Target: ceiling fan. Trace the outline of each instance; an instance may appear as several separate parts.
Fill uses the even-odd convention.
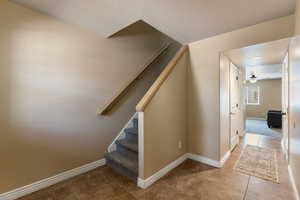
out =
[[[257,81],[257,76],[253,73],[250,77],[249,79],[250,83],[256,83]]]

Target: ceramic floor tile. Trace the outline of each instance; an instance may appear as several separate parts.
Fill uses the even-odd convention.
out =
[[[291,186],[287,169],[287,163],[281,150],[281,144],[279,139],[253,134],[247,134],[236,148],[235,148],[230,157],[221,169],[213,167],[191,160],[186,161],[148,188],[142,189],[125,177],[120,175],[108,167],[104,166],[87,173],[55,185],[39,192],[37,192],[22,198],[19,200],[284,200],[294,200],[292,187]],[[247,144],[276,149],[277,155],[280,184],[277,184],[263,180],[234,171],[233,169],[243,150]]]
[[[253,200],[251,199],[260,200],[295,200],[293,191],[291,187],[286,185],[273,183],[260,179],[251,176],[247,191],[246,198],[248,200]]]
[[[34,193],[21,198],[18,200],[55,200],[54,193],[53,194],[52,190],[44,189],[40,191]]]
[[[71,187],[66,186],[62,186],[64,187],[57,188],[53,190],[54,194],[55,200],[79,200],[76,195],[72,190]]]
[[[136,200],[136,198],[132,195],[129,193],[125,193],[127,194],[123,194],[119,196],[111,198],[110,200]]]

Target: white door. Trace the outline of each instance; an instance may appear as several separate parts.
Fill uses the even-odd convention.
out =
[[[289,150],[289,61],[288,56],[287,54],[283,61],[282,68],[282,115],[282,131],[283,137],[282,139],[284,150],[285,155],[288,160]]]
[[[239,132],[241,124],[241,96],[240,75],[239,70],[236,66],[231,63],[230,66],[230,149],[233,150],[235,146],[239,143]]]

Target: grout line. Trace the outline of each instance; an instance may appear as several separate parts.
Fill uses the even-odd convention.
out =
[[[251,177],[252,176],[249,176],[248,181],[244,195],[243,200],[245,200],[245,199],[247,195],[249,185]]]

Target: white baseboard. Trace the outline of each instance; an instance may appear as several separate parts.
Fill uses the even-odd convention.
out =
[[[182,163],[187,159],[191,159],[211,166],[219,168],[223,166],[223,165],[229,157],[230,155],[230,151],[226,153],[227,154],[223,157],[222,161],[218,161],[214,160],[201,156],[189,153],[186,154],[182,156],[168,165],[157,172],[150,177],[145,180],[140,178],[138,178],[138,186],[141,188],[145,189],[147,188],[157,181],[169,172],[178,166]]]
[[[231,151],[228,151],[223,157],[221,160],[220,165],[221,163],[221,167],[224,166],[224,165],[230,156],[231,155]]]
[[[61,173],[52,177],[48,178],[42,180],[20,188],[1,194],[0,195],[0,200],[14,200],[16,199],[32,193],[58,183],[65,180],[69,179],[73,177],[84,173],[92,170],[98,167],[105,165],[106,162],[104,158],[100,160],[96,161],[77,168]]]
[[[292,185],[296,198],[296,200],[300,200],[299,192],[296,186],[296,185],[293,173],[291,168],[289,164],[288,169],[288,170],[290,178]]]
[[[139,187],[144,189],[150,186],[155,182],[165,175],[173,169],[175,168],[182,163],[187,159],[187,154],[186,154],[182,156],[168,165],[157,172],[150,177],[145,180],[140,178],[138,178],[138,185]]]
[[[222,165],[220,161],[213,160],[209,158],[194,154],[188,153],[187,157],[193,160],[209,165],[215,167],[219,168],[223,166]]]

